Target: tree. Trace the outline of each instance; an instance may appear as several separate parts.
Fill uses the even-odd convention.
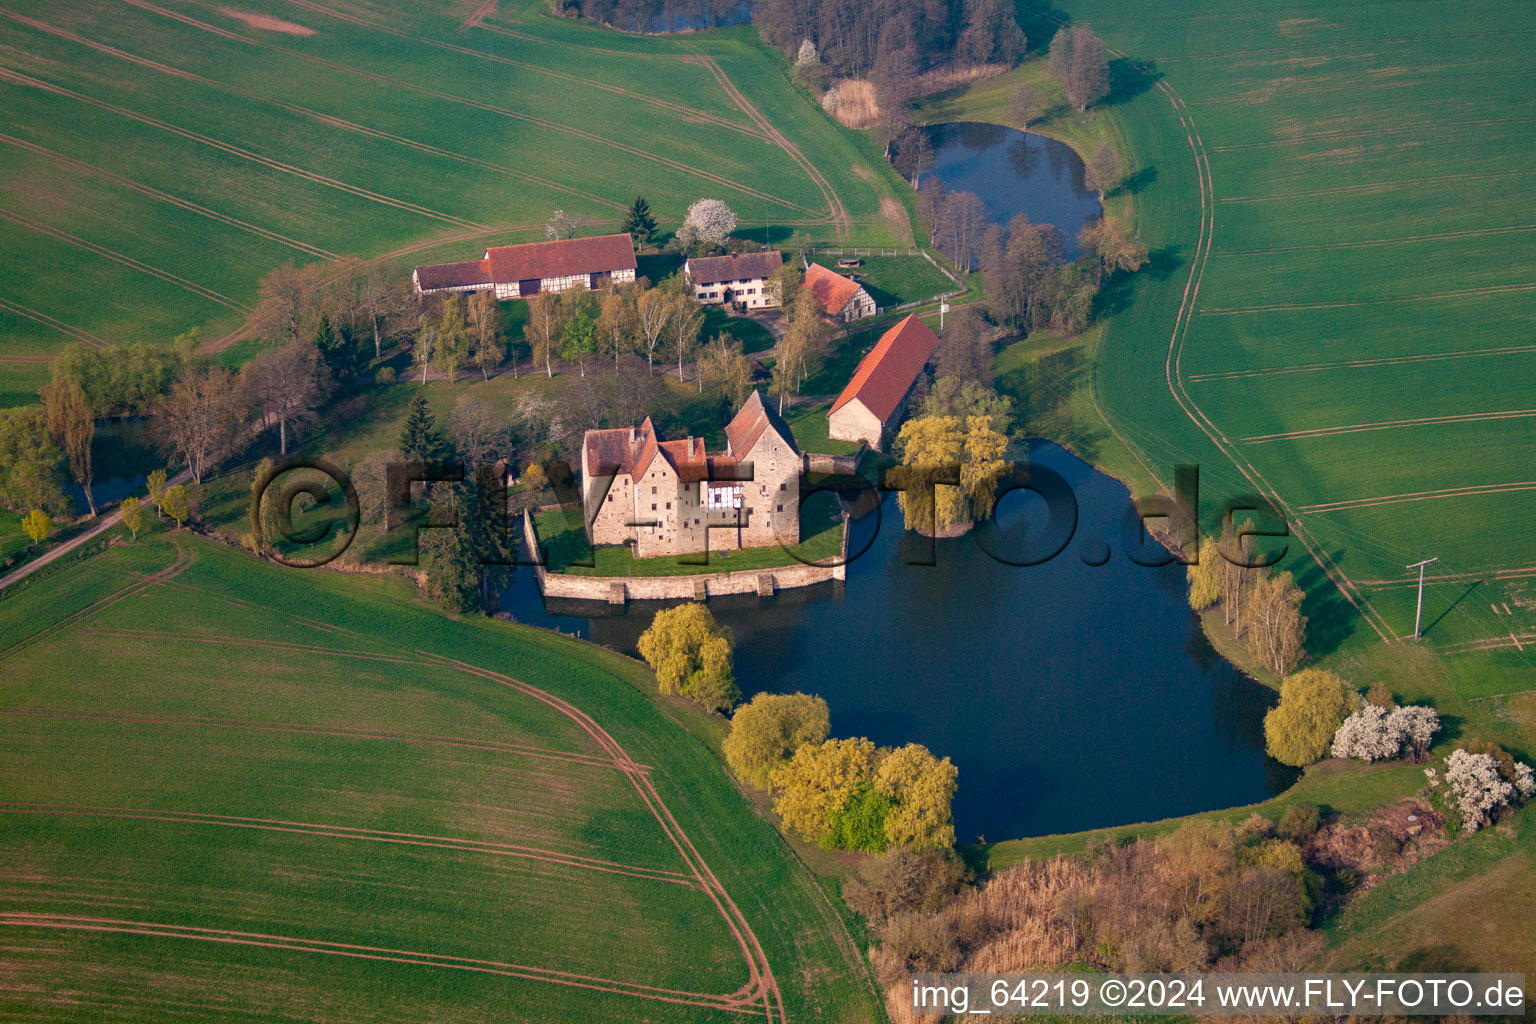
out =
[[[437,369],[445,375],[450,383],[456,383],[458,370],[469,360],[470,336],[464,313],[463,303],[457,294],[450,294],[443,303],[443,310],[437,333],[437,343],[433,361]]]
[[[893,804],[884,819],[884,836],[891,846],[917,851],[943,849],[954,846],[955,838],[952,817],[952,802],[959,772],[948,757],[937,760],[925,746],[913,743],[887,753],[878,760],[873,782],[875,791],[892,799]]]
[[[640,637],[637,648],[656,674],[660,693],[681,693],[712,712],[728,712],[739,696],[732,669],[732,643],[729,629],[718,625],[704,603],[693,602],[658,612],[651,625]]]
[[[993,346],[986,322],[976,310],[967,308],[956,311],[949,319],[936,354],[936,376],[956,379],[961,382],[973,382],[989,387],[993,384],[992,362]]]
[[[21,524],[24,531],[32,540],[36,544],[40,544],[48,535],[52,528],[52,519],[47,513],[40,509],[34,508],[21,518]]]
[[[1013,5],[1002,0],[965,0],[965,26],[956,43],[956,55],[975,64],[999,63],[1012,65],[1026,50],[1026,39],[1013,14]]]
[[[424,309],[418,316],[412,351],[413,360],[421,371],[420,384],[425,385],[429,368],[435,360],[435,355],[438,338],[439,322]]]
[[[473,335],[473,363],[481,370],[483,379],[488,380],[491,371],[501,365],[506,357],[507,351],[501,328],[501,306],[491,289],[475,292],[468,303],[468,323]]]
[[[136,543],[137,533],[143,528],[144,520],[140,499],[135,496],[128,496],[121,501],[121,521],[130,531],[133,539]]]
[[[711,248],[720,246],[736,228],[737,220],[734,214],[723,201],[716,199],[700,199],[691,204],[678,231],[678,241],[688,248],[698,244]]]
[[[1089,27],[1064,27],[1057,32],[1050,45],[1049,66],[1052,73],[1060,82],[1069,100],[1081,112],[1107,95],[1109,90],[1108,65],[1105,47],[1100,39]]]
[[[547,377],[553,378],[552,361],[554,352],[560,343],[564,323],[565,309],[560,294],[551,292],[541,292],[528,300],[528,319],[525,326],[525,335],[529,341],[534,361],[545,361]]]
[[[691,355],[704,321],[703,306],[690,295],[679,293],[672,298],[672,308],[668,322],[668,329],[677,360],[679,381],[683,381],[683,365]],[[702,392],[702,383],[698,388]]]
[[[822,698],[801,693],[789,694],[760,693],[749,702],[738,708],[732,718],[730,731],[723,742],[722,748],[730,767],[747,784],[760,788],[769,788],[773,772],[788,760],[801,747],[807,744],[819,744],[827,738],[830,730],[828,706]]]
[[[329,316],[322,314],[314,338],[314,346],[332,378],[340,381],[350,376],[356,367],[355,355],[345,338],[339,335],[333,326]]]
[[[163,468],[157,468],[150,471],[147,475],[146,482],[147,490],[150,500],[156,508],[157,518],[163,514],[163,505],[164,497],[167,486],[167,474]]]
[[[1288,571],[1272,576],[1260,575],[1250,583],[1247,598],[1249,613],[1249,631],[1247,637],[1250,646],[1264,661],[1266,665],[1278,674],[1285,675],[1296,665],[1303,653],[1306,618],[1299,613],[1303,595]]]
[[[66,347],[52,363],[52,380],[56,382],[73,379],[84,392],[87,403],[98,419],[148,414],[169,386],[180,366],[187,347],[196,337],[196,330],[180,337],[169,347],[145,344],[115,344],[96,349],[77,342]]]
[[[580,376],[585,377],[585,359],[596,351],[597,322],[589,311],[585,303],[579,303],[565,321],[561,330],[560,355],[568,362],[575,362],[579,365]]]
[[[436,425],[434,413],[424,394],[418,392],[411,399],[399,438],[398,448],[404,458],[428,463],[441,462],[449,456],[449,446]]]
[[[990,387],[974,381],[963,381],[955,377],[941,376],[934,380],[930,389],[919,405],[918,414],[926,417],[951,416],[963,423],[974,417],[987,417],[993,429],[1005,434],[1009,431],[1013,413],[1013,402],[1008,396],[1000,395]]]
[[[241,369],[240,377],[246,392],[262,410],[263,422],[275,419],[279,427],[280,454],[287,454],[290,429],[296,429],[313,422],[325,395],[325,375],[316,345],[301,339],[278,348],[263,350]]]
[[[787,307],[803,284],[803,272],[795,259],[781,264],[767,280],[764,287],[765,294],[773,304]]]
[[[359,266],[356,284],[361,311],[368,318],[375,352],[375,360],[381,358],[382,340],[387,335],[390,322],[406,309],[406,297],[398,285],[396,275],[386,269],[382,263],[366,262]]]
[[[87,501],[91,517],[96,515],[92,486],[93,472],[92,452],[95,433],[95,416],[78,381],[70,377],[56,377],[40,390],[49,431],[66,455],[71,476],[81,488]]]
[[[1528,798],[1536,792],[1536,775],[1528,765],[1510,759],[1507,771],[1494,754],[1459,748],[1446,759],[1443,781],[1434,769],[1425,770],[1433,790],[1448,789],[1453,800],[1454,817],[1459,818],[1462,831],[1469,835],[1491,823],[1503,808]]]
[[[925,416],[911,419],[901,427],[898,437],[898,446],[901,452],[904,486],[897,496],[907,529],[932,535],[966,521],[969,512],[965,494],[956,481],[952,483],[938,483],[944,476],[953,479],[963,460],[965,436],[958,419],[952,416]]]
[[[1104,217],[1085,226],[1079,236],[1081,248],[1097,256],[1101,275],[1108,275],[1120,270],[1133,273],[1145,265],[1148,259],[1148,250],[1122,222],[1113,217]]]
[[[449,487],[434,488],[431,503],[432,522],[459,521],[459,526],[425,529],[421,536],[421,585],[424,595],[447,611],[465,613],[475,610],[479,597],[479,566],[463,521],[464,516],[456,489]]]
[[[1037,90],[1030,83],[1023,83],[1015,89],[1011,97],[1010,110],[1014,120],[1022,131],[1027,131],[1040,115],[1042,110],[1042,104]]]
[[[866,738],[850,738],[800,746],[786,762],[771,772],[770,781],[776,796],[774,807],[786,827],[810,841],[823,842],[830,838],[834,816],[860,789],[869,785],[875,769],[876,746]]]
[[[169,487],[166,491],[163,498],[163,507],[166,515],[174,521],[178,531],[190,515],[190,500],[186,487],[181,484],[176,484]]]
[[[194,482],[201,483],[204,473],[229,453],[241,428],[238,403],[239,391],[234,373],[222,367],[211,367],[205,370],[184,369],[161,404],[156,421],[164,446],[190,468]]]
[[[507,420],[482,399],[466,395],[458,400],[449,420],[449,431],[454,449],[469,466],[489,465],[510,455],[511,433]]]
[[[1006,468],[1005,458],[1008,442],[1004,434],[993,428],[990,417],[973,415],[967,421],[960,475],[960,489],[969,501],[972,518],[985,519],[992,515],[996,506],[996,487]]]
[[[626,214],[622,229],[641,242],[649,242],[654,238],[657,228],[657,223],[651,211],[648,201],[642,196],[637,196]]]
[[[636,304],[636,323],[649,367],[653,373],[655,352],[672,316],[673,304],[666,294],[657,289],[649,289],[640,294]]]
[[[318,293],[318,275],[325,272],[319,264],[313,264],[300,267],[290,260],[275,268],[262,278],[259,284],[258,299],[254,319],[265,328],[291,342],[308,333],[316,314]]]
[[[1440,726],[1438,714],[1431,708],[1423,706],[1405,706],[1388,709],[1376,704],[1366,704],[1345,719],[1334,735],[1330,753],[1335,757],[1356,759],[1368,763],[1396,758],[1409,751],[1416,759],[1422,759]]]
[[[545,226],[546,236],[553,240],[566,240],[574,237],[577,233],[582,224],[581,219],[562,210],[556,210]]]
[[[1108,145],[1101,143],[1095,150],[1085,166],[1085,183],[1089,189],[1098,192],[1102,203],[1107,194],[1114,191],[1121,183],[1122,179],[1118,159]]]
[[[1333,736],[1345,719],[1353,710],[1358,698],[1354,690],[1338,675],[1322,669],[1307,669],[1283,678],[1279,704],[1266,715],[1264,722],[1267,752],[1283,764],[1300,767],[1309,764],[1327,755]]]
[[[611,355],[617,370],[620,357],[631,350],[634,321],[634,311],[632,298],[630,290],[615,290],[602,297],[597,323],[597,338],[599,354],[606,356]]]
[[[697,367],[700,390],[707,390],[718,393],[734,406],[738,406],[746,400],[752,389],[752,375],[748,362],[739,345],[733,337],[722,333],[714,338],[706,347]]]
[[[1189,601],[1192,610],[1199,612],[1209,608],[1220,600],[1222,593],[1221,566],[1222,560],[1213,543],[1207,541],[1202,543],[1197,561],[1187,567],[1186,573],[1190,588]]]

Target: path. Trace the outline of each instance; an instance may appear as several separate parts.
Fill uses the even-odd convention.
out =
[[[76,549],[121,522],[124,511],[120,508],[113,512],[100,516],[96,522],[80,534],[58,545],[44,554],[0,578],[0,590],[19,581]],[[190,471],[184,469],[166,482],[168,486],[188,483],[191,478]]]

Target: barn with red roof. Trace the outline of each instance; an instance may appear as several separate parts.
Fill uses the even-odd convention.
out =
[[[411,278],[417,294],[458,293],[493,290],[499,301],[530,297],[541,292],[560,292],[574,289],[597,290],[634,280],[637,264],[632,237],[628,233],[486,248],[482,259],[416,267]]]
[[[828,410],[829,438],[850,441],[864,441],[879,450],[887,433],[895,428],[913,386],[939,344],[939,338],[914,314],[905,318],[885,333],[859,363],[850,381]]]
[[[873,298],[865,288],[852,278],[838,274],[819,264],[811,263],[806,268],[802,284],[811,288],[826,315],[834,320],[848,322],[872,315],[878,310]]]

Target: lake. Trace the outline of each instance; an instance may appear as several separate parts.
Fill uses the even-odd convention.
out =
[[[935,125],[927,129],[935,154],[930,173],[938,177],[949,191],[974,193],[982,200],[992,220],[1004,226],[1021,212],[1033,223],[1054,225],[1061,232],[1064,249],[1070,258],[1078,255],[1077,236],[1084,225],[1101,217],[1100,197],[1084,185],[1084,163],[1070,147],[1055,140],[994,124],[967,122]]]
[[[1261,800],[1286,788],[1297,775],[1264,755],[1261,722],[1274,694],[1235,670],[1210,648],[1188,607],[1182,568],[1145,568],[1124,556],[1121,534],[1131,499],[1126,488],[1054,444],[1032,444],[1028,459],[1066,479],[1079,505],[1077,533],[1061,555],[1038,566],[1020,567],[993,561],[970,536],[932,542],[935,565],[906,564],[927,552],[927,540],[903,533],[894,498],[856,524],[851,550],[869,549],[849,566],[848,581],[777,594],[710,599],[711,610],[736,636],[736,673],[744,693],[805,691],[828,699],[834,736],[866,735],[883,746],[919,741],[961,769],[954,814],[959,841],[994,840],[1150,820]],[[543,603],[531,568],[520,568],[502,607],[519,621],[563,630],[630,653],[660,604],[646,601],[621,608],[578,602]],[[1044,502],[1018,491],[1001,501],[993,550],[1037,536],[1044,523]],[[1147,540],[1142,561],[1163,552]]]

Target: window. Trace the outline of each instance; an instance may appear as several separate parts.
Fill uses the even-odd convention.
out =
[[[775,509],[779,512],[783,512],[784,508],[783,504],[778,504]]]
[[[742,507],[741,487],[737,485],[726,485],[724,486],[710,486],[707,491],[706,504],[707,509],[738,509]]]
[[[781,482],[778,489],[782,492],[787,490],[787,483]]]
[[[671,510],[672,508],[672,504],[671,502],[667,502],[665,506],[667,510]]]
[[[611,493],[607,495],[607,501],[611,503],[614,499],[614,495]]]
[[[651,490],[653,495],[657,494],[657,488],[656,486],[652,486]]]
[[[653,512],[657,510],[657,506],[655,502],[651,504],[651,509]]]

